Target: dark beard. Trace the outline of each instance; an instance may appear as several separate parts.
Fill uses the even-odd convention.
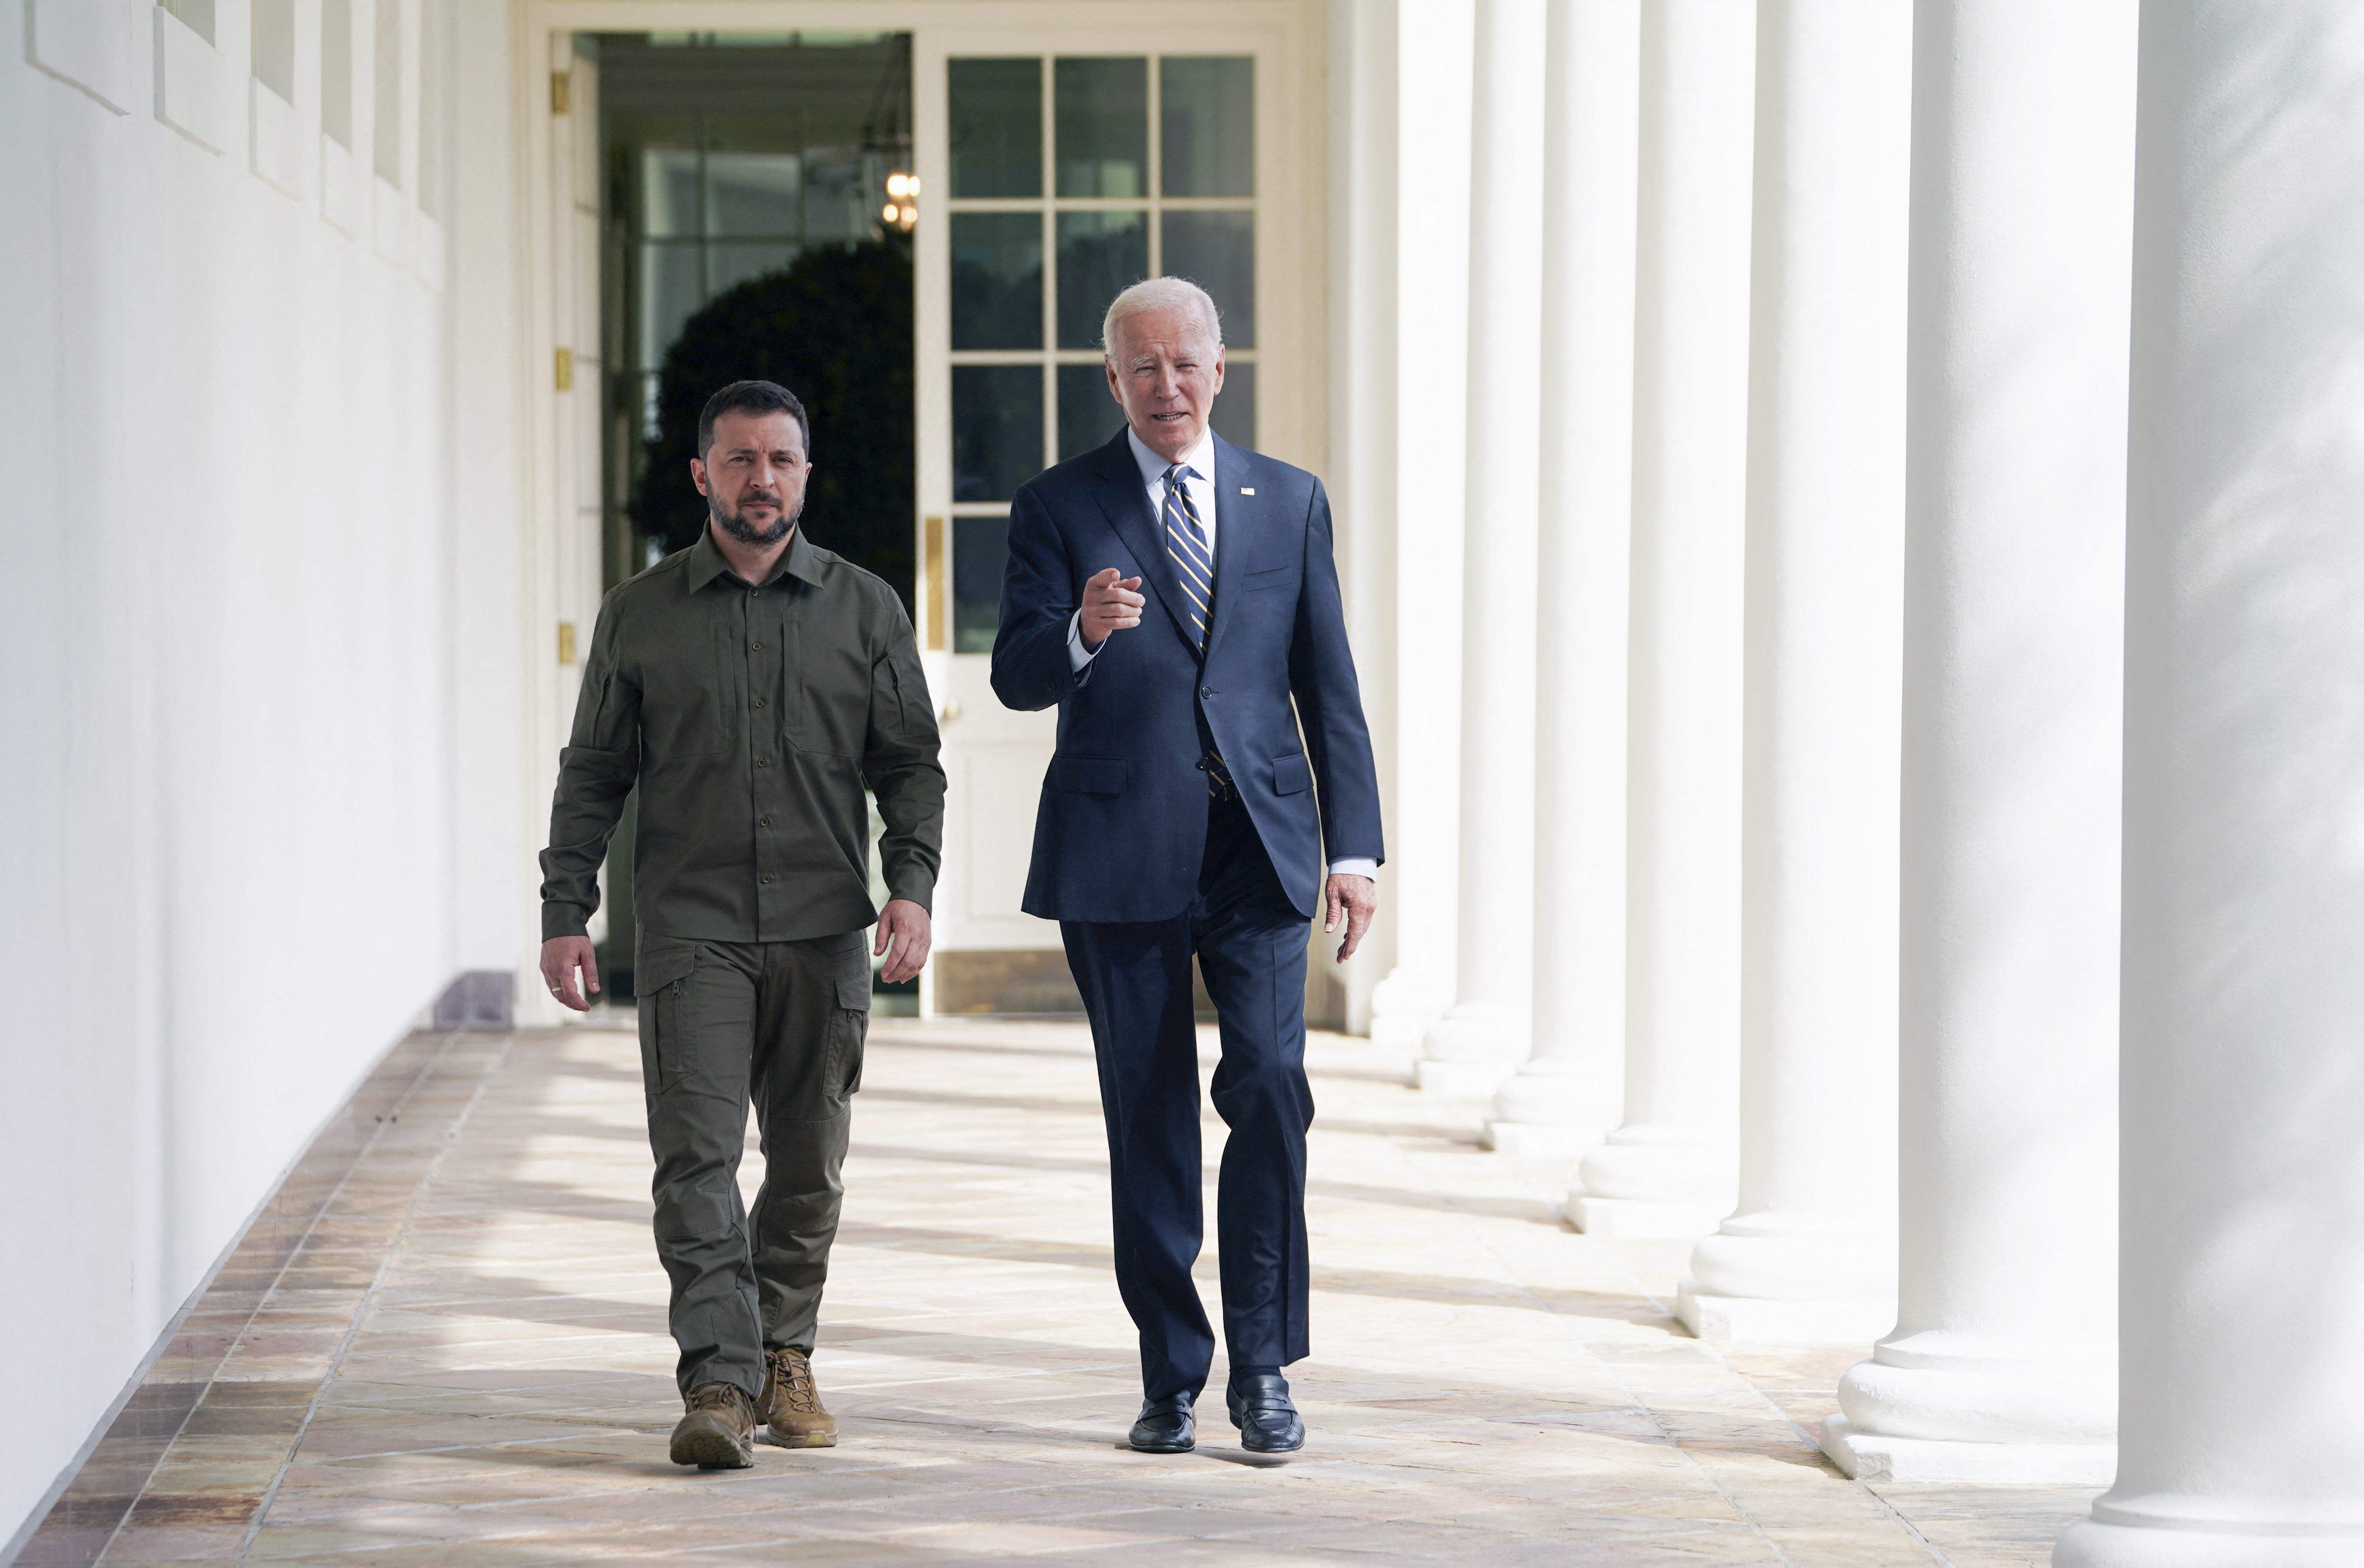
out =
[[[779,542],[790,534],[801,515],[801,505],[795,515],[784,514],[771,528],[759,531],[735,512],[725,512],[718,500],[709,496],[709,513],[715,523],[734,540],[752,548],[765,548]]]

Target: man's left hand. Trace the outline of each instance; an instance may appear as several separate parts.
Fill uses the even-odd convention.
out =
[[[1326,881],[1324,932],[1335,934],[1343,923],[1346,933],[1335,955],[1335,962],[1344,963],[1353,956],[1374,919],[1377,906],[1375,883],[1371,878],[1352,874],[1332,874]]]
[[[874,956],[886,955],[880,978],[887,984],[898,983],[917,976],[925,963],[931,947],[931,922],[929,911],[913,900],[897,899],[889,901],[881,911],[875,929]]]

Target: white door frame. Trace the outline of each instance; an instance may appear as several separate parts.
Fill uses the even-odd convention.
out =
[[[914,40],[914,150],[922,193],[915,239],[918,428],[949,430],[947,251],[943,208],[942,61],[947,52],[1256,53],[1259,440],[1265,451],[1320,472],[1326,455],[1326,111],[1323,51],[1324,0],[1209,0],[1183,14],[1143,0],[514,0],[513,27],[521,292],[517,318],[527,508],[522,538],[522,839],[539,847],[599,595],[597,295],[576,261],[580,226],[572,219],[585,147],[596,159],[595,127],[557,125],[551,75],[571,65],[574,32],[869,30],[910,32]],[[923,518],[950,515],[948,441],[922,439],[916,528],[921,566],[915,604],[923,645],[950,622],[942,530],[931,552]],[[1015,916],[963,932],[955,915],[944,934],[969,946],[1055,948],[1056,927]],[[939,646],[922,651],[931,684],[955,701],[983,656],[956,657]],[[537,983],[519,988],[520,1024],[563,1021]],[[557,371],[562,349],[590,373],[562,390]],[[572,625],[575,664],[561,663],[560,627]],[[948,809],[947,834],[962,831],[957,801]],[[540,948],[537,906],[524,951]],[[596,103],[567,105],[574,117],[596,111]]]
[[[1250,55],[1255,58],[1255,190],[1258,448],[1309,467],[1320,467],[1325,428],[1321,416],[1321,299],[1320,102],[1308,103],[1297,72],[1305,54],[1287,16],[1266,5],[1210,5],[1178,15],[1118,4],[1037,27],[990,25],[984,17],[915,38],[914,144],[924,212],[942,214],[948,191],[946,61],[953,56]],[[977,973],[1020,975],[1019,954],[1055,952],[1061,943],[1057,926],[1019,912],[1037,789],[1054,745],[1054,713],[1016,714],[1002,708],[990,691],[988,656],[951,651],[948,537],[955,528],[951,458],[949,225],[940,218],[916,231],[919,492],[923,515],[921,612],[925,664],[940,702],[949,786],[946,859],[937,903],[937,951],[948,958],[922,984],[922,1012],[933,1013],[946,985],[963,994],[949,1006],[977,1005],[982,985],[962,979],[978,961],[957,955],[991,954]],[[1044,204],[1051,201],[1047,124]]]

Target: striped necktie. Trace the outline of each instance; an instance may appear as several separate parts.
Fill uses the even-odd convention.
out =
[[[1211,552],[1203,525],[1183,481],[1189,470],[1180,463],[1170,464],[1164,475],[1166,495],[1164,516],[1167,551],[1175,563],[1188,604],[1197,645],[1203,658],[1213,598]],[[1210,795],[1221,799],[1235,788],[1219,752],[1210,749],[1199,765],[1208,774]]]
[[[1164,516],[1166,549],[1177,570],[1180,584],[1189,604],[1189,616],[1198,646],[1203,655],[1211,613],[1213,563],[1206,532],[1182,479],[1191,471],[1176,462],[1165,471],[1165,498]]]

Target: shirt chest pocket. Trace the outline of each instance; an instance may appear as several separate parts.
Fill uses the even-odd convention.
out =
[[[808,636],[801,640],[799,666],[787,671],[782,698],[787,709],[781,728],[797,751],[855,757],[863,752],[873,709],[873,670],[865,651],[857,646],[832,646]]]
[[[737,745],[739,726],[735,721],[734,684],[725,679],[725,668],[704,639],[685,639],[679,646],[665,649],[644,663],[641,677],[640,728],[644,759],[652,766],[722,754]]]

